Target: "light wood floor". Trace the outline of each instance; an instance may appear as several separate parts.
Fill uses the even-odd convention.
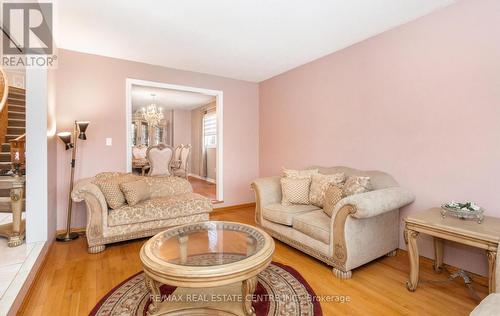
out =
[[[192,186],[194,192],[206,197],[214,201],[216,200],[216,184],[200,179],[192,177],[188,177],[188,179]]]
[[[335,278],[328,266],[278,241],[273,260],[291,266],[300,272],[312,287],[317,295],[342,295],[350,297],[349,303],[321,303],[324,315],[468,315],[477,303],[469,295],[467,290],[462,283],[458,281],[441,284],[421,283],[415,293],[408,292],[405,287],[409,268],[406,252],[400,250],[396,257],[384,257],[355,270],[352,279],[343,281]],[[54,243],[40,274],[34,283],[29,294],[20,311],[20,315],[87,315],[101,297],[126,278],[141,270],[139,251],[146,239],[121,243],[110,246],[102,253],[93,255],[86,252],[85,238],[80,238],[70,243]],[[224,211],[213,215],[212,219],[253,223],[254,208],[248,208],[232,211]],[[436,274],[432,272],[432,261],[425,259],[421,259],[421,280],[446,280],[446,274]],[[485,297],[487,290],[484,279],[479,279],[483,285],[478,284],[474,285],[481,297]]]

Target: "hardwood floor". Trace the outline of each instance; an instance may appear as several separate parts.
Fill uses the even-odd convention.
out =
[[[276,250],[272,260],[292,266],[299,271],[319,296],[341,295],[349,298],[349,302],[321,302],[324,315],[468,315],[477,303],[469,295],[467,288],[459,281],[435,284],[422,282],[422,280],[447,280],[446,274],[435,274],[432,269],[432,260],[421,258],[421,282],[416,292],[408,292],[405,286],[409,269],[408,259],[405,251],[398,251],[397,256],[381,258],[353,271],[353,278],[348,280],[336,280],[328,266],[280,242],[276,242]],[[141,270],[139,255],[140,248],[147,239],[120,243],[107,247],[103,253],[91,255],[86,252],[85,238],[80,238],[72,242],[54,244],[41,271],[20,311],[20,315],[87,315],[97,302],[110,290],[128,277]],[[211,217],[215,220],[236,221],[253,224],[254,208],[246,208],[238,210],[217,212]],[[482,298],[486,295],[487,289],[484,277],[479,279],[480,284],[473,285]]]
[[[200,179],[192,177],[188,177],[188,179],[192,186],[194,192],[206,197],[214,201],[216,200],[216,184]]]

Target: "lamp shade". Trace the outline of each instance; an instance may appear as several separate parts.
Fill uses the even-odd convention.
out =
[[[88,121],[77,121],[76,123],[78,127],[79,133],[79,134],[78,138],[82,140],[86,140],[86,131],[90,122]]]
[[[71,141],[71,133],[69,132],[61,132],[57,134],[57,135],[61,141],[65,144],[66,148],[66,150],[73,148],[73,145]]]

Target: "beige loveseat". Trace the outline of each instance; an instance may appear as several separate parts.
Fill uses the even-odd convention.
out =
[[[104,195],[97,183],[97,177],[83,179],[77,182],[72,193],[72,199],[76,202],[85,201],[87,209],[87,218],[86,233],[89,253],[97,253],[104,250],[106,244],[127,240],[151,236],[169,227],[194,222],[207,221],[212,210],[212,205],[209,199],[193,192],[190,184],[186,179],[170,176],[172,177],[139,177],[134,179],[146,179],[152,186],[153,191],[148,199],[140,202],[133,206],[126,204],[118,208],[113,209],[109,207]],[[158,189],[155,190],[155,181],[159,181]]]
[[[413,194],[407,190],[400,187],[390,175],[379,171],[363,171],[345,167],[334,167],[330,168],[312,167],[323,174],[332,174],[342,172],[347,176],[370,176],[373,191],[348,196],[342,199],[336,204],[331,217],[326,214],[322,209],[313,205],[294,205],[286,206],[281,204],[282,194],[280,177],[272,177],[255,180],[252,186],[256,194],[256,222],[275,238],[312,256],[332,266],[335,276],[343,279],[350,278],[352,274],[351,270],[386,254],[394,254],[399,245],[399,208],[411,203],[414,199]]]

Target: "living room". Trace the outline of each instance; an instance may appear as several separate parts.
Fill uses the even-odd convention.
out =
[[[26,175],[18,174],[12,161],[13,177],[25,179],[26,238],[20,247],[40,247],[38,255],[26,261],[12,280],[4,277],[0,260],[0,281],[5,291],[0,298],[0,313],[11,315],[396,315],[500,315],[497,255],[500,241],[500,211],[496,206],[495,180],[500,173],[500,133],[497,122],[500,112],[500,2],[492,0],[364,1],[233,2],[229,1],[168,3],[110,1],[105,4],[79,1],[52,1],[55,67],[22,67],[26,107]],[[215,132],[216,167],[211,168],[217,187],[216,198],[200,195],[189,175],[193,175],[193,150],[187,167],[176,148],[194,138],[175,142],[175,118],[170,137],[165,119],[175,107],[157,91],[147,91],[135,107],[131,85],[140,82],[156,89],[178,88],[209,96],[200,106],[216,101]],[[163,107],[163,117],[143,132],[132,128],[132,121],[147,120],[148,105]],[[133,147],[145,145],[145,165],[134,169]],[[205,169],[207,161],[200,152],[195,163]],[[5,29],[20,48],[19,33]],[[6,72],[18,71],[3,62]],[[48,7],[38,10],[46,19]],[[185,171],[181,176],[173,174],[175,168]]]

